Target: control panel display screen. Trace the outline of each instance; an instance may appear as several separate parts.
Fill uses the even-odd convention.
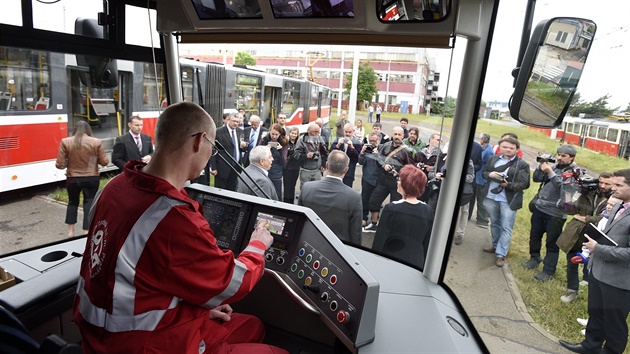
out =
[[[257,218],[256,224],[263,222],[265,223],[265,227],[272,235],[277,236],[288,237],[284,232],[287,220],[285,217],[270,214],[261,212],[259,212]]]
[[[204,195],[202,204],[205,217],[213,231],[219,247],[225,249],[229,249],[235,252],[240,251],[243,236],[246,228],[249,206],[239,201],[227,199],[210,195]]]

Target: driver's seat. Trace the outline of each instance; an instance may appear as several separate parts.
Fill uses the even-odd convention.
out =
[[[0,353],[13,354],[29,354],[33,353],[60,354],[80,354],[82,351],[79,345],[69,343],[57,335],[49,335],[40,346],[30,335],[28,331],[23,325],[20,320],[2,306],[0,306]]]

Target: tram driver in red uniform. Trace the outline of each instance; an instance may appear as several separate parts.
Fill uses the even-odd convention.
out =
[[[198,177],[210,158],[215,137],[215,124],[205,111],[194,103],[182,102],[168,107],[159,117],[156,129],[156,146],[153,158],[148,164],[141,161],[130,161],[125,166],[124,172],[111,180],[94,203],[86,248],[82,262],[73,315],[83,337],[82,347],[87,353],[287,353],[282,349],[261,343],[266,333],[262,322],[254,316],[233,313],[229,304],[239,300],[249,293],[263,275],[265,251],[274,239],[263,226],[256,227],[246,248],[236,259],[232,252],[218,249],[213,232],[203,215],[200,205],[189,197],[183,188],[186,181]]]

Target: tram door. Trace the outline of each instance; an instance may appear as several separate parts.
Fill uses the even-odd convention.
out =
[[[630,158],[630,131],[628,130],[620,130],[621,136],[620,134],[619,147],[618,156],[623,158],[628,159]]]
[[[267,76],[265,78],[263,104],[261,115],[261,119],[264,123],[264,126],[269,127],[273,124],[277,123],[277,116],[280,112],[282,108],[282,78]]]

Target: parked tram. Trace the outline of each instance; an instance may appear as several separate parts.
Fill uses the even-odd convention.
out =
[[[573,117],[566,117],[561,126],[556,129],[537,129],[540,131],[552,137],[567,143],[607,155],[626,159],[630,158],[630,123],[626,122],[618,122],[600,119]]]
[[[584,148],[611,156],[621,157],[627,159],[630,157],[630,123],[616,122],[599,119],[589,119],[583,118],[567,117],[564,121],[562,128],[558,133],[558,138],[564,141]]]
[[[102,140],[106,153],[111,153],[116,137],[127,132],[127,117],[140,116],[143,120],[143,133],[153,136],[159,111],[166,107],[167,98],[163,65],[125,60],[113,60],[107,64],[111,77],[105,82],[92,79],[97,75],[89,64],[99,60],[67,54],[11,47],[0,47],[0,174],[0,192],[9,191],[64,180],[66,171],[55,169],[55,163],[60,141],[72,133],[77,120],[85,120],[90,124],[95,136]],[[280,76],[252,69],[180,59],[184,100],[203,104],[219,124],[224,110],[245,108],[246,116],[259,115],[264,125],[269,126],[281,112],[287,115],[287,125],[300,127],[301,132],[306,131],[306,125],[318,118],[329,121],[331,89],[303,79]],[[110,163],[102,172],[115,170],[116,166]],[[206,102],[219,102],[210,106]]]

